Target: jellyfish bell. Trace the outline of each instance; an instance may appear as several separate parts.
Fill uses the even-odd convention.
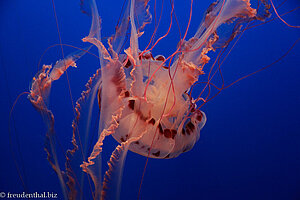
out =
[[[199,138],[200,132],[206,121],[206,117],[204,113],[194,108],[190,97],[185,91],[197,80],[197,76],[204,72],[191,64],[189,65],[183,62],[179,65],[176,61],[169,71],[160,66],[164,65],[162,56],[155,56],[159,59],[154,59],[149,52],[140,61],[139,67],[143,69],[141,75],[143,78],[136,78],[141,81],[136,84],[144,90],[147,86],[146,100],[143,96],[135,96],[130,87],[133,80],[131,76],[125,78],[124,83],[127,83],[122,93],[122,103],[124,108],[122,112],[122,117],[118,120],[119,125],[115,132],[111,135],[120,143],[124,142],[131,138],[141,138],[131,143],[129,150],[147,157],[158,158],[172,158],[192,148],[195,143]],[[171,81],[169,73],[173,74],[175,69],[177,70],[176,74]],[[149,75],[152,75],[156,72],[151,81]],[[131,68],[123,68],[126,70],[131,70]],[[176,65],[180,66],[176,69]]]

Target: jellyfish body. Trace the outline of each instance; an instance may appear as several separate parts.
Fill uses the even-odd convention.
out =
[[[75,133],[78,127],[81,105],[90,94],[93,98],[97,96],[100,110],[100,116],[97,140],[87,159],[81,165],[82,170],[88,174],[94,183],[93,199],[119,199],[122,175],[125,160],[128,150],[150,158],[173,158],[193,148],[200,136],[200,130],[204,127],[207,115],[196,106],[200,98],[194,99],[188,92],[199,79],[205,70],[204,66],[209,60],[207,53],[218,48],[226,47],[239,31],[243,22],[262,18],[257,16],[256,10],[250,7],[249,0],[225,0],[214,3],[210,6],[194,36],[186,41],[186,33],[181,39],[173,54],[167,58],[163,56],[153,56],[149,50],[140,51],[138,41],[142,34],[145,26],[152,21],[149,9],[148,0],[131,0],[126,7],[121,22],[116,29],[116,34],[109,38],[107,47],[101,42],[101,23],[96,4],[94,0],[89,1],[82,1],[83,11],[92,15],[92,23],[89,35],[82,40],[96,46],[99,53],[99,60],[101,67],[89,81],[87,85],[87,89],[78,100],[75,108],[76,114],[73,124],[73,134],[72,139],[73,149],[69,150],[66,159],[66,174],[68,182],[60,178],[67,197],[71,199],[76,198],[76,190],[74,173],[68,163],[78,148]],[[49,70],[46,66],[38,75],[39,79],[34,79],[32,86],[32,91],[29,97],[34,106],[40,111],[46,110],[50,112],[45,104],[38,103],[35,99],[41,98],[44,102],[49,95],[44,95],[54,80],[58,80],[69,66],[76,66],[75,61],[84,54],[75,54],[75,56],[65,59],[57,64],[49,74]],[[101,173],[101,155],[105,138],[110,135],[120,143],[112,153],[108,164],[109,168],[105,173],[103,179]],[[230,29],[231,33],[228,37],[218,33],[218,28],[225,24],[234,24]],[[124,50],[126,55],[119,54],[123,47],[128,29],[130,29],[130,46]],[[47,151],[50,155],[55,156],[54,146],[50,145]],[[52,118],[49,130],[54,130],[54,116]],[[54,169],[59,169],[57,160]],[[57,174],[62,175],[61,170],[56,170]]]
[[[122,112],[122,116],[119,120],[119,125],[115,132],[112,136],[120,143],[127,141],[130,138],[140,138],[131,143],[129,150],[147,157],[160,158],[170,158],[175,157],[184,152],[192,148],[195,143],[199,138],[200,130],[205,125],[206,118],[204,113],[194,108],[190,98],[185,92],[197,79],[196,77],[203,72],[194,66],[183,63],[178,68],[173,80],[170,79],[170,71],[163,68],[164,61],[154,60],[152,56],[145,58],[140,57],[140,66],[135,66],[143,68],[140,78],[130,77],[126,77],[124,81],[125,86],[121,92],[122,103],[124,108]],[[133,91],[136,84],[144,92],[147,86],[146,100],[143,96],[136,96]],[[157,70],[149,83],[149,74],[153,74]],[[134,79],[143,81],[132,83]],[[132,66],[124,70],[132,70]],[[170,68],[175,70],[175,67]]]

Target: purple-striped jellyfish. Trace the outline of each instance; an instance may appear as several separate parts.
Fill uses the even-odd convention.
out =
[[[225,49],[232,40],[243,31],[243,24],[257,20],[263,20],[269,16],[268,10],[269,6],[264,1],[260,2],[259,10],[252,8],[249,0],[222,0],[212,3],[206,12],[196,32],[189,39],[187,34],[192,17],[192,10],[193,0],[190,4],[189,19],[186,30],[181,33],[175,49],[170,49],[171,54],[167,56],[151,54],[152,50],[169,34],[172,25],[176,24],[176,18],[173,1],[170,1],[170,27],[165,34],[160,35],[154,30],[151,38],[146,47],[141,48],[139,42],[143,35],[147,25],[153,21],[148,0],[130,0],[124,5],[121,19],[116,27],[115,33],[105,41],[101,36],[101,21],[95,0],[85,1],[81,0],[82,12],[91,16],[92,22],[89,34],[82,41],[98,48],[100,67],[89,80],[84,91],[74,107],[75,118],[72,125],[73,129],[73,136],[69,136],[73,146],[65,154],[66,159],[65,165],[61,165],[56,154],[56,141],[54,127],[54,116],[47,104],[52,84],[62,76],[70,66],[77,67],[76,63],[81,57],[86,55],[91,47],[74,53],[59,60],[54,66],[44,65],[42,69],[33,80],[30,92],[29,99],[33,105],[41,114],[48,128],[45,148],[50,164],[58,175],[65,199],[78,199],[89,195],[83,194],[81,176],[76,175],[77,171],[72,167],[73,157],[77,152],[82,152],[80,168],[87,174],[91,189],[90,197],[94,199],[119,199],[123,167],[128,150],[149,158],[168,159],[174,158],[192,149],[200,136],[200,132],[206,122],[206,114],[200,110],[202,105],[211,99],[210,89],[214,87],[218,89],[211,81],[215,74],[220,72],[215,60],[207,70],[206,65],[210,60],[209,53],[219,49]],[[90,108],[85,116],[85,132],[91,132],[90,125],[91,114],[95,99],[98,100],[100,113],[98,127],[98,137],[92,141],[93,147],[89,150],[79,138],[80,123],[82,108],[86,102]],[[113,137],[119,144],[112,153],[108,163],[108,169],[103,175],[101,171],[103,144],[108,136]],[[199,84],[204,84],[203,91],[193,95],[193,88]],[[201,83],[200,77],[205,74],[209,76],[206,82]],[[157,28],[161,20],[157,18],[155,23]]]

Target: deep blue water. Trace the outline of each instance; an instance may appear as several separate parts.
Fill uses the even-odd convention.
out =
[[[207,122],[201,133],[200,139],[192,150],[174,159],[166,160],[149,160],[142,187],[141,200],[160,199],[232,199],[280,199],[293,200],[300,199],[300,49],[299,42],[285,58],[268,69],[246,79],[225,90],[217,97],[202,108],[207,116]],[[9,137],[8,126],[9,113],[14,101],[21,92],[28,91],[33,76],[37,73],[39,59],[46,48],[59,42],[55,19],[51,1],[15,0],[15,1],[0,1],[0,68],[1,114],[0,153],[1,157],[0,176],[0,191],[15,193],[24,191],[15,166],[14,159],[20,169],[29,192],[41,192],[48,191],[58,193],[59,199],[63,198],[57,177],[46,160],[46,154],[43,149],[46,128],[39,113],[34,109],[25,95],[20,98],[15,107],[10,125],[12,131]],[[286,52],[300,35],[299,30],[288,27],[278,20],[271,22],[246,31],[233,50],[222,67],[226,83],[233,81],[273,62]],[[90,27],[90,18],[80,12],[79,1],[54,1],[63,43],[81,47],[87,47],[80,39],[87,35]],[[56,118],[56,131],[64,149],[70,146],[71,134],[72,110],[66,77],[65,75],[53,85],[50,98],[50,106]],[[121,199],[137,199],[138,190],[146,158],[129,151],[124,171]],[[69,70],[70,85],[74,101],[78,98],[86,82],[99,66],[96,57],[86,55],[78,64],[78,68]],[[112,34],[120,12],[122,1],[104,2],[99,1],[99,14],[103,18],[102,36],[107,37]],[[192,24],[187,37],[191,37],[196,30],[205,11],[211,2],[196,0],[194,4]],[[177,1],[176,13],[183,31],[186,26],[189,9],[189,1]],[[40,64],[51,64],[62,58],[60,48],[57,46],[47,51]],[[152,53],[169,55],[177,45],[170,32],[171,39],[167,39]],[[292,25],[299,25],[300,17],[298,10],[283,17]],[[300,5],[298,1],[287,1],[278,11],[282,14]],[[112,139],[106,143],[104,158],[108,157],[116,144]],[[161,24],[163,34],[169,23],[167,14]],[[66,55],[75,51],[69,47],[63,47]],[[145,47],[148,39],[140,38],[141,47]],[[145,38],[151,34],[151,29],[145,29]],[[276,6],[281,3],[275,0]],[[178,30],[174,28],[174,35]],[[12,149],[15,155],[13,160]]]

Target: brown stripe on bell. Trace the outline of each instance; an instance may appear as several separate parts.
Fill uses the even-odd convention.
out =
[[[101,97],[102,89],[103,88],[99,87],[97,95],[98,99],[99,110],[101,110]]]
[[[193,123],[191,121],[186,124],[186,128],[192,130],[190,131],[194,131],[195,127]]]
[[[125,91],[125,84],[124,80],[125,76],[124,72],[119,68],[115,70],[113,75],[111,79],[111,81],[116,87],[117,93],[120,94],[124,89]]]
[[[173,129],[164,129],[163,133],[166,138],[170,138],[174,139],[177,133],[177,131]]]
[[[163,55],[158,55],[154,58],[156,61],[165,62],[166,59],[165,58]],[[163,64],[162,68],[167,69],[168,69],[168,67],[164,65]]]
[[[156,119],[152,118],[147,122],[150,124],[154,125],[155,124],[155,120]]]
[[[171,129],[172,139],[174,139],[177,134],[177,130],[173,129]]]
[[[122,135],[121,139],[120,137],[121,142],[126,142],[129,136],[127,133],[125,136],[125,140]]]
[[[170,154],[169,154],[163,158],[166,158],[164,159],[170,158]]]
[[[129,68],[131,65],[132,67],[132,65],[131,61],[127,58],[123,63],[123,65],[125,68]]]
[[[195,125],[190,121],[186,124],[185,128],[186,126],[186,131],[187,135],[190,135],[195,129]]]
[[[145,116],[143,114],[140,110],[137,110],[136,113],[142,121],[146,121],[148,118]]]
[[[163,129],[160,123],[159,122],[158,128],[160,133],[163,134]]]
[[[157,153],[152,153],[154,156],[159,157],[160,155],[160,151],[155,152]]]
[[[165,57],[162,55],[157,55],[155,58],[156,61],[159,61],[164,62],[165,61]]]
[[[124,93],[125,98],[126,97],[129,97],[130,95],[129,91],[126,90]]]
[[[152,53],[150,52],[147,52],[143,53],[139,53],[139,57],[140,61],[142,58],[146,60],[151,60],[149,59],[153,60],[154,59]]]
[[[186,133],[185,128],[182,128],[182,135],[185,135]]]
[[[201,122],[203,117],[203,116],[202,112],[199,112],[196,118],[199,122]]]
[[[128,106],[130,109],[134,110],[135,100],[129,100],[128,103],[129,101]]]

